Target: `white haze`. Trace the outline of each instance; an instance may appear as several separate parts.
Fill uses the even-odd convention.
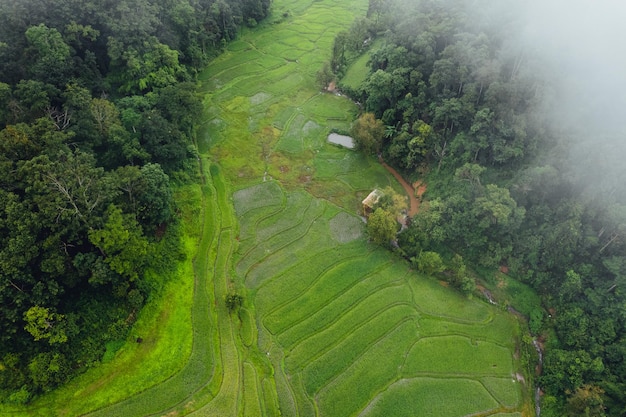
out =
[[[521,39],[533,53],[538,53],[543,61],[548,63],[557,95],[553,110],[556,124],[560,122],[578,129],[582,128],[623,133],[626,129],[626,2],[617,0],[532,0],[525,3],[526,25]]]
[[[544,112],[551,130],[564,141],[558,149],[560,153],[553,161],[561,167],[562,173],[573,181],[581,196],[595,202],[598,206],[616,203],[626,204],[626,1],[614,0],[518,0],[522,10],[520,15],[525,23],[521,25],[521,33],[512,37],[518,39],[530,60],[536,58],[528,68],[548,80],[544,87],[547,92]]]

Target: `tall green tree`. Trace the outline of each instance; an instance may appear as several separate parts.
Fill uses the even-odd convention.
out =
[[[64,323],[64,316],[50,311],[50,309],[38,306],[33,306],[25,312],[24,317],[26,324],[25,328],[33,337],[35,341],[46,340],[51,344],[67,342],[67,335],[65,334]]]
[[[350,135],[352,136],[356,143],[357,148],[368,154],[378,154],[381,148],[384,131],[384,126],[382,121],[375,118],[374,113],[364,113],[355,121],[350,131]]]
[[[29,68],[31,77],[36,80],[51,84],[57,87],[62,87],[68,78],[72,69],[70,48],[65,42],[61,34],[57,29],[48,27],[43,23],[36,26],[32,26],[26,31],[25,35],[34,52],[37,57],[35,61]]]
[[[398,224],[393,214],[382,208],[377,208],[369,217],[367,223],[367,230],[371,240],[378,245],[388,246],[393,239],[394,241],[398,228]]]
[[[137,280],[145,262],[148,249],[148,243],[135,219],[129,215],[124,215],[119,208],[111,204],[107,210],[106,221],[102,229],[91,229],[89,232],[89,241],[101,250],[105,262],[114,272],[131,281]]]
[[[443,261],[438,253],[430,251],[423,251],[416,257],[412,258],[412,262],[420,272],[429,276],[432,276],[443,271],[445,268]]]

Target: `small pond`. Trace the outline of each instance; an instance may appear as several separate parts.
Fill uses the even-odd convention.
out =
[[[354,148],[354,141],[352,137],[335,133],[330,133],[328,136],[328,141],[334,144],[340,145],[347,148],[352,149]]]

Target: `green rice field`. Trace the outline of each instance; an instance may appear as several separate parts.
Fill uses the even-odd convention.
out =
[[[275,195],[276,182],[270,181],[237,191],[235,195],[265,195],[264,204],[239,197],[235,199],[235,212],[247,214],[240,230],[240,246],[247,249],[236,254],[235,267],[240,279],[245,282],[257,312],[258,346],[273,363],[281,411],[288,415],[353,416],[361,415],[402,416],[420,415],[441,416],[487,415],[519,412],[523,407],[523,388],[516,378],[516,360],[514,356],[517,333],[516,318],[481,301],[468,299],[442,286],[435,280],[415,274],[405,262],[370,244],[356,232],[364,229],[358,217],[338,208],[333,204],[299,192],[284,191],[284,196]],[[333,237],[333,226],[339,218],[353,227],[348,235],[338,239]],[[260,192],[259,187],[267,187],[267,193]]]
[[[376,160],[326,142],[330,129],[348,130],[359,109],[346,97],[321,92],[314,80],[316,72],[329,57],[334,36],[367,11],[367,0],[274,0],[271,17],[254,29],[246,29],[200,76],[206,115],[197,136],[202,183],[179,190],[177,197],[185,226],[185,245],[188,256],[161,295],[145,308],[126,344],[105,364],[92,368],[62,389],[42,397],[27,408],[1,409],[0,414],[11,416],[299,416],[339,417],[358,416],[414,416],[427,417],[498,416],[519,417],[533,415],[527,371],[520,368],[519,349],[520,330],[516,317],[481,300],[467,298],[429,277],[416,274],[405,260],[368,242],[360,202],[372,189],[390,186],[403,193],[401,186]],[[238,312],[226,309],[225,297],[233,291],[244,297]],[[361,79],[365,67],[363,58],[348,76]],[[140,333],[145,342],[140,345],[133,341]]]

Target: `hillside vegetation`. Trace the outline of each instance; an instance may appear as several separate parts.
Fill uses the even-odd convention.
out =
[[[334,50],[335,38],[369,10],[365,0],[334,1],[280,0],[272,4],[253,1],[162,2],[116,1],[102,5],[64,2],[48,13],[27,2],[0,1],[0,11],[9,24],[0,30],[3,37],[1,72],[8,112],[3,113],[3,179],[2,200],[8,220],[2,226],[1,256],[2,326],[0,366],[1,413],[30,416],[134,416],[157,415],[236,416],[318,415],[322,416],[483,415],[516,417],[532,414],[529,344],[515,315],[449,287],[454,284],[432,276],[442,269],[422,259],[412,263],[372,243],[361,218],[361,201],[374,187],[401,195],[403,188],[375,157],[329,144],[325,139],[330,130],[347,134],[359,114],[359,106],[345,96],[321,91],[319,70]],[[353,26],[365,28],[362,18]]]
[[[55,3],[1,0],[0,9],[0,161],[0,400],[24,404],[37,394],[51,390],[101,361],[110,359],[123,344],[144,303],[161,290],[175,270],[174,265],[185,256],[171,185],[191,180],[188,175],[197,170],[193,145],[194,125],[202,109],[193,74],[221,50],[223,43],[233,38],[243,22],[253,25],[267,14],[269,3],[249,1],[212,2],[116,1],[105,2],[63,1]]]
[[[521,36],[539,28],[525,19],[529,6],[517,1],[494,2],[434,1],[371,0],[367,16],[336,37],[327,68],[333,72],[341,88],[364,105],[360,123],[376,134],[357,136],[359,148],[366,153],[378,153],[412,180],[427,179],[429,208],[417,214],[408,230],[399,235],[400,252],[418,266],[426,253],[439,255],[451,270],[461,259],[483,276],[484,284],[499,292],[513,278],[532,287],[541,295],[542,307],[523,308],[532,332],[545,342],[545,362],[539,384],[545,392],[542,415],[623,416],[626,404],[624,289],[626,196],[616,158],[623,157],[623,123],[611,119],[612,109],[595,82],[593,71],[576,72],[577,58],[590,63],[584,55],[574,57],[566,51],[550,51],[547,38],[528,43]],[[361,67],[364,55],[368,56],[368,74],[358,86],[353,83],[353,66]],[[464,290],[465,281],[452,277],[450,283]],[[579,93],[592,87],[594,99]],[[513,296],[513,304],[530,304]],[[606,82],[619,85],[619,79],[609,78]],[[495,271],[508,272],[508,279]]]
[[[234,191],[232,200],[239,225],[233,268],[229,275],[232,291],[245,299],[237,317],[241,320],[241,337],[244,345],[256,335],[263,363],[271,364],[278,403],[283,415],[410,415],[416,411],[444,416],[478,413],[518,416],[531,409],[529,385],[518,382],[531,377],[523,366],[527,353],[515,317],[480,300],[470,300],[425,274],[417,274],[409,264],[366,241],[365,227],[356,214],[361,212],[360,201],[374,188],[391,187],[403,194],[401,186],[374,158],[328,144],[325,138],[330,129],[347,132],[358,108],[343,96],[321,92],[316,80],[335,33],[347,28],[357,6],[365,13],[363,2],[340,6],[326,2],[297,2],[303,13],[298,15],[295,3],[274,5],[278,14],[288,8],[293,15],[280,22],[240,38],[201,75],[207,92],[206,150],[218,161]],[[243,377],[259,359],[244,353]],[[258,376],[256,387],[264,385],[263,378]],[[251,316],[257,325],[248,329]]]

